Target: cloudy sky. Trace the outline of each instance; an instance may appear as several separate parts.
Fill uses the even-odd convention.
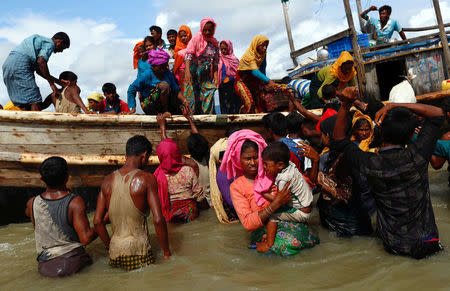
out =
[[[152,0],[136,0],[132,1],[110,0],[99,0],[59,1],[45,0],[37,1],[23,0],[21,1],[2,1],[2,8],[0,12],[0,63],[3,63],[10,51],[25,38],[33,34],[39,34],[50,37],[58,31],[66,31],[71,39],[71,47],[63,53],[52,55],[49,62],[50,73],[57,77],[61,71],[70,70],[78,74],[83,100],[92,92],[101,92],[101,85],[106,82],[115,83],[122,99],[126,101],[126,93],[128,86],[135,78],[137,72],[132,69],[132,50],[135,43],[149,34],[148,28],[154,24],[162,26],[164,39],[166,30],[173,28],[178,30],[179,26],[185,24],[189,25],[194,33],[199,29],[199,22],[205,16],[212,16],[217,22],[216,39],[229,39],[233,41],[236,57],[240,57],[248,46],[253,36],[259,34],[266,34],[270,40],[268,55],[268,76],[272,78],[280,78],[286,75],[286,70],[292,67],[280,0]],[[345,29],[347,25],[342,0],[290,0],[288,5],[296,50],[297,49]],[[398,0],[392,1],[362,0],[363,10],[373,5],[378,7],[385,4],[391,5],[393,9],[391,17],[399,20],[403,27],[416,27],[436,24],[434,11],[430,0]],[[450,0],[440,1],[445,23],[450,21]],[[0,104],[5,104],[9,100],[4,82],[0,82]],[[36,76],[43,97],[51,92],[47,82]],[[356,8],[353,0],[351,1],[356,25]],[[371,16],[378,17],[377,13],[372,12]],[[407,33],[407,37],[414,36]]]

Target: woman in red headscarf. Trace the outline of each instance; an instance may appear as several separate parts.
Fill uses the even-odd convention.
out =
[[[165,116],[158,113],[157,120],[161,129],[161,135],[162,139],[161,143],[157,146],[156,151],[160,162],[160,166],[156,170],[154,174],[157,180],[159,197],[163,214],[167,222],[177,223],[178,222],[189,222],[198,217],[199,213],[198,203],[202,203],[205,199],[203,188],[199,183],[198,176],[192,167],[183,162],[183,157],[176,143],[171,139],[166,137],[165,128]]]
[[[197,111],[203,114],[213,114],[214,110],[214,95],[216,90],[219,86],[218,74],[219,52],[219,42],[213,37],[216,29],[216,24],[212,18],[206,17],[200,22],[200,31],[196,33],[189,43],[186,51],[185,62],[186,66],[184,84],[184,93],[192,112],[196,113],[196,100],[198,100],[200,107]]]
[[[179,84],[183,94],[183,87],[185,71],[185,66],[184,62],[186,53],[186,49],[190,40],[192,39],[192,36],[190,28],[188,26],[182,25],[179,29],[177,36],[176,45],[175,44],[174,55],[175,63],[173,73]]]

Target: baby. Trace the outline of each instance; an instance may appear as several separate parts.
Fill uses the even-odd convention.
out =
[[[288,147],[282,142],[275,142],[264,149],[262,156],[264,168],[267,176],[274,179],[274,184],[278,189],[282,189],[287,182],[291,182],[289,188],[291,191],[292,198],[290,202],[282,207],[270,217],[267,227],[267,241],[258,244],[256,249],[260,252],[266,252],[271,248],[274,243],[276,234],[278,221],[282,221],[307,222],[311,214],[311,204],[313,200],[312,192],[302,175],[293,163],[289,161],[290,157],[290,152]],[[275,195],[271,192],[266,192],[262,194],[267,201],[274,201]]]

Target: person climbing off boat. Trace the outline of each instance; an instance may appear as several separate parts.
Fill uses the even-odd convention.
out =
[[[220,42],[220,56],[218,68],[218,79],[220,83],[219,90],[220,108],[222,114],[238,114],[241,107],[242,103],[239,97],[235,92],[234,86],[234,82],[236,73],[239,66],[239,60],[234,54],[233,46],[231,40],[224,40]]]
[[[369,11],[377,11],[377,6],[372,6],[368,9],[361,13],[361,17],[368,22],[368,24],[374,27],[375,31],[376,37],[373,38],[377,40],[377,43],[383,43],[388,42],[391,38],[394,31],[397,31],[402,39],[402,40],[406,40],[405,34],[400,24],[397,20],[390,18],[391,13],[392,9],[389,5],[385,5],[378,8],[379,14],[379,20],[368,16]]]
[[[81,108],[86,114],[90,114],[94,113],[87,109],[82,100],[80,96],[81,91],[77,84],[78,78],[76,74],[70,71],[65,71],[60,74],[59,79],[63,85],[61,92],[57,95],[55,106],[55,111],[61,113],[81,113]]]

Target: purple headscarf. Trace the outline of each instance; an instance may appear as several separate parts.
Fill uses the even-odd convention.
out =
[[[148,63],[152,65],[160,65],[166,63],[168,63],[170,57],[168,53],[163,50],[159,49],[154,49],[156,50],[151,50],[148,52],[149,60],[148,58]]]

